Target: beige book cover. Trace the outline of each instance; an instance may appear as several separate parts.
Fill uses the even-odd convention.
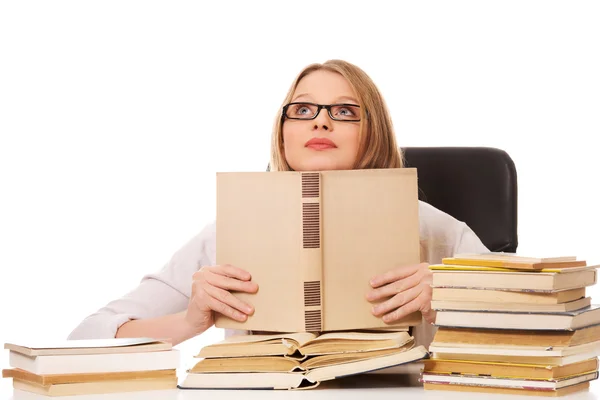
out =
[[[434,287],[432,290],[432,301],[465,301],[490,302],[506,304],[509,303],[524,303],[540,305],[556,305],[574,301],[586,297],[586,288],[584,287],[575,289],[553,292],[510,291],[506,290],[481,289],[463,288],[446,288]]]
[[[43,386],[61,384],[95,382],[114,381],[124,380],[127,381],[139,379],[149,379],[172,378],[176,378],[176,369],[166,370],[132,371],[109,373],[84,373],[62,374],[38,375],[24,370],[13,368],[15,369],[2,369],[2,378],[11,378]]]
[[[9,363],[10,367],[27,371],[39,375],[62,374],[95,373],[141,371],[175,369],[179,368],[180,356],[178,348],[170,350],[134,353],[85,354],[53,355],[29,356],[13,351],[9,351]]]
[[[452,327],[499,329],[549,330],[574,330],[600,324],[600,305],[594,304],[585,308],[568,312],[544,313],[509,312],[483,311],[469,311],[437,310],[435,324],[439,326]]]
[[[430,267],[433,271],[432,288],[442,287],[447,288],[464,288],[523,291],[552,292],[575,289],[594,285],[597,281],[597,266],[581,267],[562,269],[557,272],[540,272],[536,271],[526,272],[498,271],[489,270],[493,267],[468,267],[439,266],[435,265]],[[446,269],[438,271],[438,267]]]
[[[250,272],[259,289],[257,294],[236,293],[238,297],[253,304],[256,311],[246,322],[240,323],[221,315],[217,315],[216,326],[222,328],[283,332],[311,332],[368,329],[391,327],[370,313],[373,305],[364,298],[370,288],[369,279],[397,267],[420,263],[417,174],[414,168],[397,169],[355,170],[311,172],[234,172],[217,174],[217,263],[234,265]],[[414,313],[393,326],[402,327],[418,325],[421,321],[421,313]]]
[[[599,374],[596,370],[579,375],[558,379],[538,379],[503,377],[476,376],[466,375],[441,374],[423,373],[421,379],[422,383],[459,385],[483,387],[500,388],[521,389],[526,388],[532,390],[557,390],[597,379]]]
[[[541,304],[519,303],[498,303],[488,302],[466,301],[445,301],[431,300],[431,308],[435,310],[480,311],[522,312],[539,313],[553,313],[568,312],[577,310],[591,306],[591,297],[587,297],[566,303],[554,304]]]
[[[143,391],[177,389],[177,379],[174,375],[173,377],[154,378],[150,378],[127,380],[120,380],[96,382],[84,382],[42,385],[28,381],[24,381],[17,379],[13,379],[13,387],[15,389],[47,396],[72,396],[98,394],[121,393]]]
[[[588,327],[571,331],[563,330],[537,330],[533,331],[523,330],[494,329],[460,328],[438,327],[431,345],[452,345],[459,346],[462,344],[480,346],[484,347],[508,345],[509,346],[541,346],[548,348],[575,346],[592,342],[600,341],[600,325],[593,325]]]
[[[524,357],[538,357],[541,359],[548,357],[566,357],[576,355],[585,355],[584,359],[589,359],[598,356],[600,351],[600,342],[593,342],[574,346],[548,348],[542,346],[496,345],[482,346],[463,344],[461,345],[432,343],[429,347],[430,352],[436,354],[451,354],[456,355],[460,354],[465,355],[464,360],[468,360],[470,355],[488,355],[492,357],[497,355],[501,356]],[[445,358],[443,357],[433,357],[436,358]]]
[[[432,358],[423,361],[423,373],[446,374],[497,377],[505,377],[539,379],[558,379],[593,372],[598,370],[598,358],[592,358],[563,366],[513,363],[496,363],[492,362],[436,359]]]
[[[536,388],[536,389],[525,387],[519,388],[497,387],[493,387],[470,385],[439,383],[434,383],[424,382],[422,387],[426,390],[452,391],[491,394],[509,395],[530,396],[557,397],[565,396],[580,392],[585,392],[589,390],[590,382],[585,382],[557,389],[551,390]]]
[[[467,355],[463,354],[443,353],[430,353],[431,358],[461,361],[486,362],[499,363],[534,364],[548,366],[564,366],[583,361],[598,356],[591,353],[576,354],[568,356],[552,356],[544,357],[522,356],[501,355],[478,354],[471,354]]]

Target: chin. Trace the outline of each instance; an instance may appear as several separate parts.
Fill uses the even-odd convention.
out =
[[[347,163],[340,160],[330,159],[326,159],[319,157],[300,161],[296,163],[290,165],[294,170],[299,171],[315,171],[338,170],[345,170],[352,169],[352,166]]]

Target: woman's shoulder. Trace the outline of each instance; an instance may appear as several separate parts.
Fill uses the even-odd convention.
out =
[[[468,225],[463,221],[459,220],[447,213],[423,201],[419,201],[420,242],[422,249],[422,261],[426,261],[430,263],[439,263],[443,257],[449,257],[458,252],[483,252],[487,251],[484,245]]]
[[[429,235],[434,234],[437,236],[452,237],[463,230],[466,224],[443,211],[423,201],[419,201],[419,216],[421,235],[425,234]]]
[[[173,266],[178,266],[185,265],[187,269],[196,269],[203,265],[215,265],[214,258],[216,246],[216,222],[210,222],[203,227],[199,232],[190,239],[174,253],[169,264]]]

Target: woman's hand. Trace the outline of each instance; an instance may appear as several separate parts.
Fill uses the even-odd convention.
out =
[[[431,304],[432,290],[431,286],[432,280],[432,272],[429,268],[429,264],[425,263],[420,264],[400,267],[378,276],[371,279],[370,283],[373,289],[366,296],[368,301],[373,302],[387,299],[387,300],[373,307],[372,311],[374,315],[382,318],[385,323],[393,323],[414,312],[420,311],[428,323],[433,323],[435,320],[435,311],[431,311]]]
[[[244,270],[230,265],[220,265],[216,266],[207,266],[203,267],[193,275],[192,292],[185,317],[185,321],[199,334],[212,326],[215,320],[214,311],[241,322],[246,320],[248,316],[254,314],[254,308],[250,305],[234,296],[230,291],[253,293],[258,292],[258,285],[251,281],[251,274]]]

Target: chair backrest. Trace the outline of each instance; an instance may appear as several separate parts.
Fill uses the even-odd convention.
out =
[[[464,222],[474,231],[490,251],[515,252],[518,244],[517,231],[517,176],[514,163],[506,152],[495,148],[481,147],[404,147],[405,166],[417,168],[420,199]]]

